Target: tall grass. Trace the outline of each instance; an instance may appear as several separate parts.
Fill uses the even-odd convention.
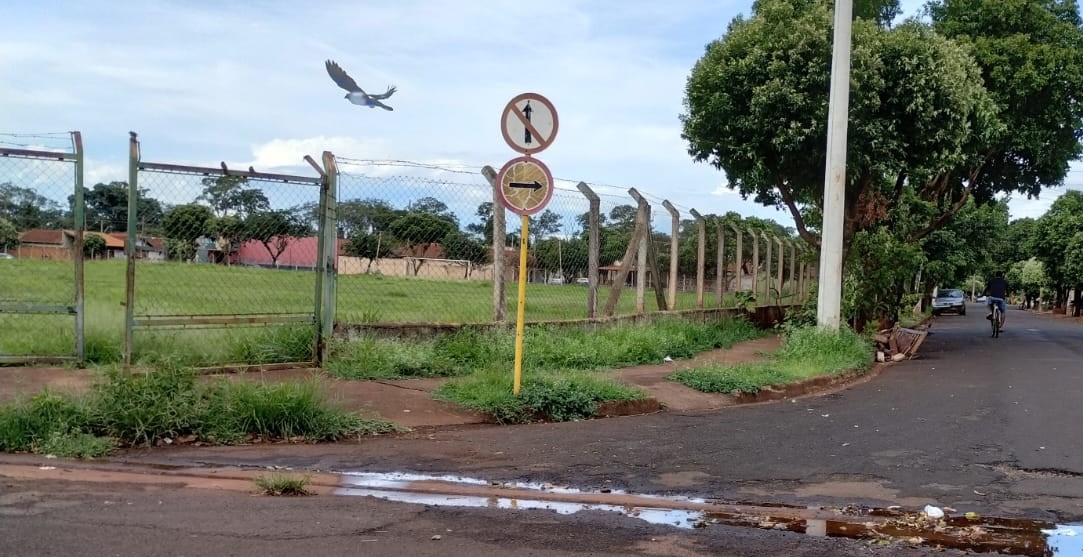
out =
[[[153,372],[137,373],[111,369],[104,372],[87,395],[79,396],[44,391],[37,395],[0,406],[0,450],[11,452],[48,452],[62,456],[98,456],[118,446],[151,445],[162,439],[189,436],[210,443],[233,443],[255,438],[319,441],[393,431],[396,427],[386,422],[368,419],[332,407],[316,382],[266,384],[244,381],[231,382],[224,379],[209,383],[197,382],[194,370],[177,366],[164,365]]]
[[[674,319],[665,319],[646,324],[629,324],[591,330],[570,326],[535,326],[527,329],[524,341],[524,371],[571,370],[595,370],[661,361],[665,357],[684,358],[705,350],[730,347],[737,342],[760,337],[763,333],[746,320],[734,318],[707,323],[699,323]],[[514,355],[514,332],[506,329],[463,329],[454,333],[428,340],[404,340],[380,338],[372,336],[336,343],[328,369],[334,375],[349,379],[372,379],[466,375],[478,370],[511,365]]]
[[[491,368],[476,373],[470,377],[454,380],[444,384],[433,395],[437,397],[486,414],[499,423],[523,423],[535,420],[567,421],[594,417],[599,402],[641,399],[646,395],[639,389],[622,385],[613,380],[581,371],[537,373],[526,375],[519,396],[515,396],[512,392],[507,369]]]
[[[811,326],[788,330],[780,348],[764,362],[729,366],[709,365],[683,370],[672,374],[668,379],[680,382],[690,387],[704,392],[741,393],[755,393],[767,386],[779,384],[821,375],[828,375],[850,370],[859,371],[866,370],[872,361],[872,343],[862,336],[845,327],[837,331],[827,331]]]

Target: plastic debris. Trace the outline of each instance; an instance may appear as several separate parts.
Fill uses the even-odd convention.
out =
[[[926,505],[924,508],[924,513],[930,518],[938,519],[944,517],[944,512],[941,508],[931,505]]]

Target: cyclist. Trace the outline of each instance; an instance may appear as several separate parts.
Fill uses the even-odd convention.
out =
[[[993,304],[998,304],[1000,311],[1000,329],[1003,330],[1006,319],[1006,300],[1008,288],[1007,282],[998,270],[988,282],[983,292],[986,297],[986,302],[989,309],[986,319],[991,320]]]

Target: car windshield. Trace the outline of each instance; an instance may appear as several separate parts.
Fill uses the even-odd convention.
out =
[[[964,297],[963,291],[956,289],[947,290],[942,291],[937,297],[946,298],[960,298]]]

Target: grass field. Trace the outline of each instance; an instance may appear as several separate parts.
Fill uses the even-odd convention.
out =
[[[137,266],[135,315],[230,315],[313,312],[316,275],[309,271],[279,270],[232,266],[173,263],[143,263]],[[492,318],[492,282],[483,281],[449,281],[366,275],[343,275],[337,279],[336,322],[377,322],[484,323]],[[230,362],[258,363],[303,360],[311,355],[311,328],[293,326],[251,328],[136,331],[136,359],[158,360],[182,353],[186,364],[197,365]],[[86,345],[88,361],[113,363],[119,359],[123,343],[125,299],[125,261],[87,261],[85,268]],[[0,262],[0,302],[73,303],[73,266],[70,262],[10,260]],[[74,320],[69,316],[0,314],[0,354],[68,355],[74,351]],[[586,318],[586,288],[581,286],[530,284],[527,289],[527,321]],[[634,290],[623,291],[617,313],[634,313]],[[507,289],[508,316],[515,316],[517,288],[511,283]],[[678,294],[678,309],[694,308],[694,293],[684,292]],[[652,290],[647,292],[646,311],[658,310]],[[599,288],[599,306],[604,305],[610,289]],[[714,307],[714,297],[708,294],[704,305]]]

